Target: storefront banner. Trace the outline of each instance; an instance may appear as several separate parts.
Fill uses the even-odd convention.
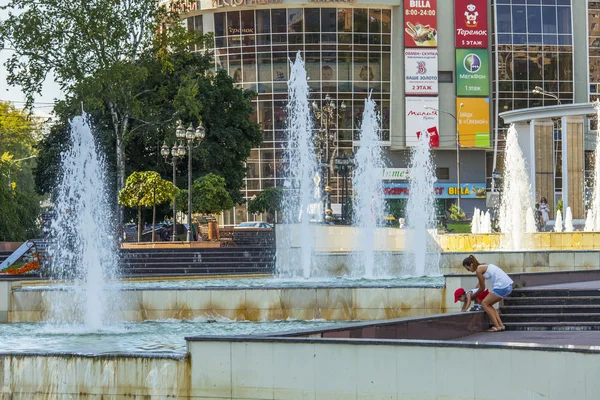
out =
[[[404,38],[406,48],[413,47],[437,47],[437,13],[436,0],[404,0],[404,19],[405,23],[404,28],[405,33]]]
[[[460,143],[463,148],[467,147],[490,148],[490,109],[489,98],[456,98],[456,107],[458,119],[458,124],[460,136]],[[461,102],[464,105],[460,107]]]
[[[438,49],[405,49],[405,95],[438,95]]]
[[[490,85],[488,51],[480,49],[456,49],[456,74],[457,96],[489,96],[489,87]]]
[[[409,180],[408,176],[409,170],[408,168],[381,168],[380,171],[381,175],[380,176],[382,180],[396,181]]]
[[[486,187],[485,183],[461,183],[461,199],[486,199]],[[384,197],[387,199],[393,199],[408,198],[410,190],[410,187],[408,183],[384,183]],[[433,188],[436,199],[452,199],[458,197],[458,186],[454,183],[436,183]]]
[[[455,4],[455,48],[487,48],[488,44],[487,0],[454,0]]]
[[[423,134],[429,136],[429,142],[431,147],[435,148],[439,147],[439,133],[438,97],[405,97],[406,127],[406,146],[414,146],[418,144],[419,137]],[[432,109],[425,108],[430,106]]]

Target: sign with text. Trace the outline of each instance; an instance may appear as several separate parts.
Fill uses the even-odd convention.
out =
[[[416,146],[421,135],[426,135],[429,139],[430,146],[435,148],[439,147],[439,120],[438,109],[439,105],[437,97],[405,97],[406,127],[406,146]]]
[[[487,48],[488,44],[487,0],[454,0],[455,4],[455,48]]]
[[[405,49],[405,95],[438,95],[438,49]]]
[[[404,0],[404,19],[405,23],[404,28],[405,33],[404,38],[406,48],[413,47],[437,47],[437,13],[436,0]]]
[[[395,181],[408,180],[408,176],[409,170],[408,168],[381,168],[381,180]]]
[[[457,119],[460,135],[460,143],[463,148],[467,147],[490,148],[490,109],[489,98],[456,98]],[[461,102],[464,105],[460,107]]]
[[[383,186],[384,194],[384,198],[389,199],[408,198],[410,190],[410,187],[408,183],[384,183]],[[461,198],[480,199],[486,199],[486,187],[485,183],[461,183]],[[454,183],[436,183],[433,190],[436,198],[447,199],[458,198],[458,186]]]
[[[456,49],[456,74],[457,96],[489,96],[490,88],[488,51],[485,49]]]

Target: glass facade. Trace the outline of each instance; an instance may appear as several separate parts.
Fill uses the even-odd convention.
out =
[[[588,27],[589,71],[589,95],[590,101],[594,101],[600,97],[600,1],[588,1]]]
[[[328,94],[338,107],[344,102],[345,110],[340,112],[335,141],[338,148],[337,155],[351,154],[360,124],[365,100],[370,91],[378,105],[382,120],[381,138],[383,143],[389,142],[391,45],[391,10],[376,8],[288,8],[217,12],[203,17],[214,18],[215,61],[216,67],[227,71],[241,87],[254,90],[259,94],[253,102],[256,112],[254,121],[260,124],[264,137],[262,147],[253,149],[247,161],[247,182],[245,196],[251,198],[267,188],[282,185],[282,155],[286,140],[285,128],[287,97],[287,83],[290,71],[290,59],[294,60],[298,51],[302,53],[308,74],[311,98],[320,107]],[[335,175],[331,183],[333,204],[341,201],[342,179]],[[188,29],[198,29],[197,16],[188,18]],[[242,219],[237,210],[225,220]],[[320,128],[320,122],[315,120],[315,129]],[[223,221],[227,224],[235,221]]]

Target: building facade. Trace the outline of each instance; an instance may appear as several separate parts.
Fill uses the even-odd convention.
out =
[[[402,172],[409,167],[410,151],[420,133],[427,131],[431,134],[438,179],[437,195],[441,211],[457,199],[457,138],[460,145],[460,176],[462,208],[470,215],[474,207],[484,209],[488,203],[482,189],[493,190],[492,171],[501,169],[505,123],[497,114],[517,109],[588,101],[600,95],[600,2],[567,0],[350,0],[342,1],[256,0],[199,0],[183,16],[189,29],[214,34],[215,68],[225,69],[241,87],[258,92],[254,101],[255,121],[260,124],[264,135],[263,146],[253,150],[247,162],[248,171],[244,196],[251,198],[267,188],[282,185],[282,153],[286,141],[285,130],[287,93],[290,65],[300,50],[305,61],[312,100],[320,108],[328,95],[339,111],[339,121],[334,125],[338,155],[351,155],[356,146],[365,99],[370,92],[381,114],[381,139],[390,169]],[[551,164],[552,185],[540,190],[552,190],[546,196],[556,202],[561,194],[561,118],[542,122],[553,125],[545,144]],[[391,179],[382,172],[388,199],[406,199],[408,190],[405,173],[399,173]],[[229,226],[253,218],[242,205],[224,214],[223,223]],[[339,210],[343,177],[335,175],[331,181],[333,210]],[[592,123],[585,122],[584,143],[590,142]],[[588,160],[590,147],[582,146],[582,160]],[[532,93],[537,85],[545,94]],[[589,160],[582,168],[590,170]]]

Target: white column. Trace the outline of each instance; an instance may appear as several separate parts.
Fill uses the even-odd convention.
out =
[[[562,191],[563,209],[563,213],[569,205],[569,201],[568,184],[569,180],[568,173],[568,142],[567,138],[568,132],[567,117],[562,117],[561,122],[561,134],[562,168]],[[556,187],[555,190],[556,193]]]

